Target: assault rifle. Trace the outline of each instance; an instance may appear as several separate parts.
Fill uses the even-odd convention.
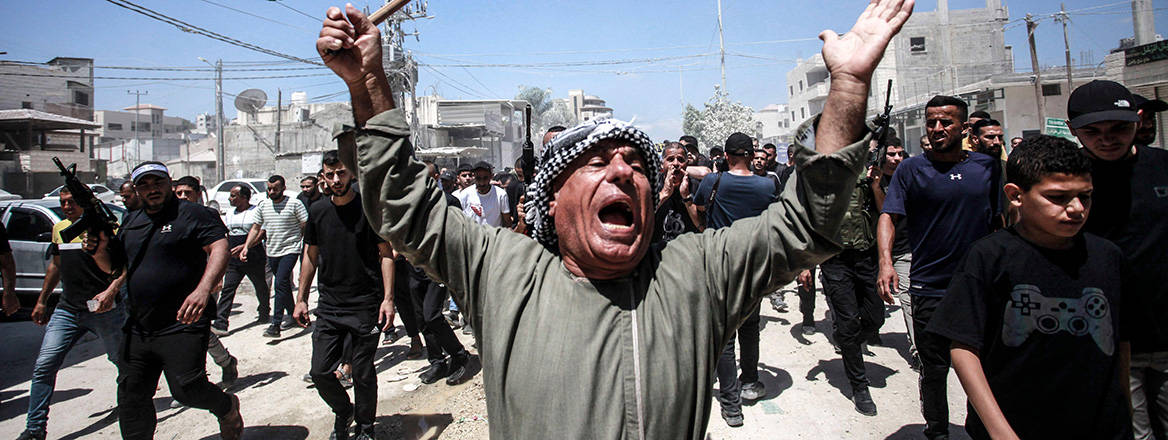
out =
[[[525,142],[522,151],[522,169],[525,181],[525,188],[533,182],[535,171],[535,158],[534,145],[531,139],[531,116],[532,108],[529,103],[525,108],[525,127],[526,131]]]
[[[883,114],[877,116],[874,120],[873,140],[877,140],[877,148],[870,153],[868,164],[869,167],[877,167],[878,171],[882,166],[886,154],[888,134],[890,130],[890,113],[892,109],[891,101],[892,83],[892,79],[889,78],[886,93],[886,103]]]
[[[63,242],[68,243],[87,231],[91,234],[97,234],[104,231],[111,238],[118,225],[118,220],[111,210],[95,196],[90,187],[81,182],[75,173],[76,163],[66,167],[57,157],[53,157],[53,161],[60,170],[60,174],[65,178],[65,186],[72,195],[73,199],[83,210],[82,216],[68,227],[62,230],[60,235]]]

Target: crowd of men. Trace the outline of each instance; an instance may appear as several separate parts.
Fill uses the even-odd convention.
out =
[[[253,206],[249,184],[234,186],[224,215],[202,206],[197,178],[176,179],[161,162],[140,163],[120,190],[129,211],[115,235],[90,234],[65,244],[59,234],[82,214],[68,190],[59,196],[66,219],[53,227],[52,259],[32,319],[47,328],[33,374],[25,439],[44,439],[55,377],[67,352],[86,331],[98,334],[118,372],[118,415],[123,438],[153,438],[156,420],[152,398],[163,375],[176,402],[215,414],[223,439],[239,439],[244,426],[238,398],[228,392],[240,362],[223,347],[236,291],[245,276],[255,288],[264,337],[277,338],[290,326],[313,327],[307,379],[334,414],[333,438],[373,439],[377,408],[376,347],[396,341],[395,316],[403,319],[412,358],[427,357],[422,383],[466,381],[470,354],[453,331],[462,326],[478,340],[493,438],[703,438],[714,400],[728,426],[743,426],[742,404],[768,395],[758,373],[761,300],[786,313],[784,285],[795,279],[803,334],[815,333],[814,304],[818,277],[856,412],[876,417],[864,356],[868,345],[880,345],[887,305],[899,303],[908,330],[909,364],[918,371],[924,435],[933,440],[950,435],[946,377],[954,367],[970,402],[965,429],[973,438],[1164,438],[1168,423],[1168,205],[1168,152],[1155,148],[1155,114],[1168,104],[1134,95],[1118,83],[1094,80],[1074,90],[1068,101],[1067,123],[1080,144],[1050,136],[1014,137],[1006,149],[1003,124],[956,97],[936,96],[925,105],[924,153],[910,157],[896,132],[873,137],[863,124],[868,83],[885,47],[911,13],[912,0],[874,0],[849,34],[821,34],[833,85],[822,114],[804,124],[780,163],[780,148],[735,132],[704,156],[691,135],[657,148],[637,127],[609,118],[547,130],[534,176],[525,176],[523,159],[501,174],[485,161],[448,170],[414,159],[408,127],[383,74],[378,29],[354,7],[330,9],[316,46],[324,61],[349,86],[356,127],[337,134],[338,149],[324,153],[319,174],[301,178],[299,197],[286,197],[284,176],[269,177],[266,198]],[[0,247],[5,313],[14,312],[9,252]],[[206,355],[224,369],[219,387],[207,380]],[[65,292],[51,314],[46,299],[60,281]]]

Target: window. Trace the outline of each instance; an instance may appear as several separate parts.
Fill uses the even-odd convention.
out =
[[[791,119],[794,120],[796,119],[796,114],[793,110],[791,113]]]
[[[800,113],[801,119],[806,119],[806,108],[800,108]]]
[[[32,103],[28,101],[22,101],[21,106],[22,109],[33,109]]]
[[[145,132],[150,131],[151,124],[148,122],[139,122],[137,123],[131,122],[131,131]]]
[[[1061,85],[1057,83],[1053,84],[1046,84],[1042,85],[1042,96],[1057,96],[1061,95]]]
[[[802,92],[804,89],[804,81],[802,80],[799,81],[800,91]]]
[[[910,53],[926,53],[926,45],[924,37],[910,37]]]
[[[123,129],[123,125],[119,123],[107,123],[107,129],[113,131],[122,131]]]
[[[26,209],[17,208],[13,210],[7,226],[9,238],[10,240],[27,241],[31,242],[42,241],[47,242],[51,240],[51,234],[52,224],[46,216],[40,213]]]
[[[85,106],[89,106],[89,94],[84,92],[75,90],[73,93],[73,102],[76,104]]]
[[[793,96],[794,94],[794,87],[789,85],[789,96]]]

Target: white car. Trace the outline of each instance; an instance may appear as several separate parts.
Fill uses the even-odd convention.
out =
[[[222,181],[211,190],[207,201],[206,206],[216,210],[223,214],[225,213],[225,209],[230,206],[229,198],[231,189],[240,184],[247,184],[251,186],[253,190],[250,200],[250,204],[254,206],[267,197],[266,193],[267,183],[267,179],[230,179]],[[299,193],[298,184],[299,180],[286,182],[287,186],[284,192],[285,197],[296,198]]]
[[[96,197],[104,203],[114,203],[118,193],[101,184],[88,184]],[[65,186],[63,185],[44,195],[43,200],[59,201],[59,191]]]

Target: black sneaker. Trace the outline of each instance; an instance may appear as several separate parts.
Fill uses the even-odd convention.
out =
[[[227,325],[223,325],[219,326],[215,325],[211,325],[210,332],[218,336],[227,336],[229,333]]]
[[[741,396],[743,400],[756,401],[766,396],[766,387],[760,382],[742,383]]]
[[[406,358],[411,360],[416,359],[420,359],[425,355],[424,350],[424,346],[419,338],[411,338],[410,347],[406,354]]]
[[[334,423],[334,430],[330,436],[330,440],[349,440],[349,429],[353,422],[353,416],[352,415],[345,417],[335,416]]]
[[[280,326],[281,330],[285,330],[293,328],[299,326],[296,322],[291,316],[287,316],[283,321]]]
[[[270,316],[267,314],[260,314],[257,318],[256,322],[260,324],[268,324],[270,321]]]
[[[40,431],[32,432],[34,431],[24,430],[16,440],[44,440],[46,437],[46,431]]]
[[[467,372],[467,365],[469,361],[469,354],[464,350],[463,352],[450,356],[449,375],[446,379],[446,384],[451,386],[456,385],[462,382]]]
[[[271,338],[279,338],[281,335],[281,329],[277,326],[271,326],[265,330],[262,337]]]
[[[238,359],[232,356],[230,363],[226,366],[223,369],[220,386],[223,390],[229,389],[235,382],[238,378],[239,375],[238,370]]]
[[[371,425],[358,425],[355,431],[356,437],[355,435],[354,440],[374,440],[376,437],[374,425],[370,424]]]
[[[429,367],[419,376],[422,383],[425,384],[432,384],[445,377],[449,376],[450,372],[450,368],[445,360],[441,361],[430,363]]]
[[[867,416],[877,416],[877,407],[872,399],[868,389],[861,389],[854,391],[852,398],[856,411]]]
[[[744,416],[740,413],[736,415],[729,415],[722,411],[722,416],[727,425],[731,427],[740,427],[744,425]]]
[[[804,336],[810,336],[815,334],[815,327],[816,326],[812,325],[803,324],[801,327],[801,331]]]
[[[396,331],[396,327],[393,327],[384,332],[383,344],[388,345],[392,344],[397,341],[400,337]]]

